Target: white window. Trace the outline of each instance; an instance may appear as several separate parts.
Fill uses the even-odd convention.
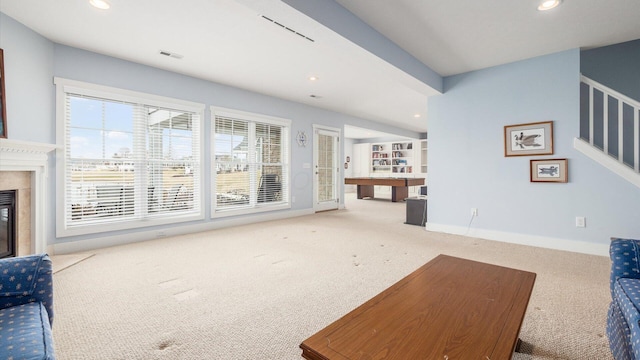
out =
[[[290,121],[271,117],[225,109],[212,108],[213,125],[212,186],[212,212],[213,216],[224,216],[290,208],[289,193]]]
[[[64,145],[57,158],[58,189],[57,194],[58,213],[57,236],[67,236],[203,219],[202,192],[202,156],[201,121],[204,105],[57,78],[58,144]]]

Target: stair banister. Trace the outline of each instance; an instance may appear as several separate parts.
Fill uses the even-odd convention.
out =
[[[586,155],[637,186],[640,187],[640,102],[582,75],[580,81],[588,87],[588,114],[581,114],[581,128],[586,129],[587,125],[583,122],[588,120],[588,140],[581,131],[581,138],[574,141],[574,147]],[[617,117],[609,118],[609,100],[617,102]],[[602,144],[596,144],[596,129],[596,121],[599,128],[602,123]],[[610,135],[613,140],[617,141],[617,155],[611,151],[609,140]],[[613,121],[617,122],[617,134],[610,134],[608,125]],[[594,101],[601,102],[602,107],[597,113]],[[602,100],[596,99],[594,95],[596,91],[602,94]],[[630,117],[628,112],[624,112],[625,108],[633,110],[633,116]],[[631,147],[633,151],[633,165],[629,157]],[[632,131],[634,135],[625,137],[625,131]],[[600,120],[600,110],[603,114]],[[629,142],[634,143],[630,147]],[[627,153],[625,158],[625,146]],[[625,119],[627,125],[625,129]]]

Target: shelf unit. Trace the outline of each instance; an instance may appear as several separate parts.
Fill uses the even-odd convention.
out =
[[[392,165],[391,172],[395,174],[400,174],[413,173],[413,142],[393,142],[392,145]]]
[[[389,144],[371,144],[371,173],[387,173],[391,171],[391,161],[389,148]]]
[[[382,143],[377,143],[371,144],[371,173],[374,174],[395,175],[410,174],[414,172],[413,141],[398,141],[400,142]]]
[[[427,159],[428,145],[427,140],[420,140],[420,172],[424,174],[427,174]]]

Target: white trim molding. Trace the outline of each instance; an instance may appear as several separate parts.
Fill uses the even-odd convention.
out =
[[[167,237],[191,234],[236,226],[247,225],[262,222],[285,219],[315,214],[313,209],[304,209],[302,210],[264,213],[262,214],[242,217],[225,219],[221,219],[214,222],[207,222],[199,224],[189,225],[175,226],[163,229],[156,229],[127,233],[127,236],[117,235],[113,235],[101,237],[95,236],[90,239],[81,240],[66,242],[59,242],[54,245],[55,254],[64,254],[87,251],[114,246],[121,245]]]
[[[56,86],[56,131],[57,143],[62,145],[57,150],[56,173],[56,191],[55,198],[57,215],[56,220],[56,238],[102,233],[113,231],[144,228],[152,226],[201,220],[205,218],[204,191],[205,182],[204,143],[205,104],[106,86],[55,77],[53,82]],[[72,143],[71,138],[72,121],[69,103],[72,98],[91,97],[97,102],[108,102],[113,101],[127,103],[132,112],[126,119],[133,129],[131,133],[133,152],[137,154],[143,154],[150,130],[146,123],[149,114],[144,111],[150,107],[156,107],[169,111],[189,113],[191,129],[191,159],[193,186],[192,206],[174,213],[166,209],[158,211],[151,216],[143,199],[147,198],[149,176],[145,176],[144,171],[135,171],[132,186],[132,202],[136,210],[121,216],[103,218],[98,221],[89,217],[73,219],[70,194],[73,187],[69,170],[73,161],[80,158],[73,157],[70,151]],[[139,166],[143,168],[151,162],[151,158],[137,158]],[[108,182],[105,178],[86,182],[87,186],[92,186],[101,180]],[[100,158],[94,162],[104,164],[108,161]],[[81,187],[84,182],[77,182]]]
[[[446,233],[502,242],[543,248],[602,256],[609,256],[609,243],[603,244],[549,237],[507,232],[482,229],[469,229],[463,226],[457,226],[431,223],[427,223],[424,228],[429,231]]]
[[[587,142],[578,138],[574,138],[574,148],[614,173],[640,188],[640,174],[636,172],[631,168],[625,165],[619,161],[603,152],[603,151],[593,146]]]
[[[46,217],[46,187],[48,175],[47,167],[48,153],[59,147],[54,144],[48,144],[24,141],[4,139],[0,139],[0,171],[21,171],[32,172],[31,183],[32,192],[31,201],[31,254],[42,253],[47,253],[47,242],[45,236],[46,223],[48,219]]]

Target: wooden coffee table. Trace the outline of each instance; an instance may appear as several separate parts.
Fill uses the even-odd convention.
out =
[[[300,346],[303,358],[311,360],[420,359],[459,359],[498,360],[511,359],[518,342],[518,336],[536,277],[533,273],[444,255],[440,255],[373,298],[304,341]]]

